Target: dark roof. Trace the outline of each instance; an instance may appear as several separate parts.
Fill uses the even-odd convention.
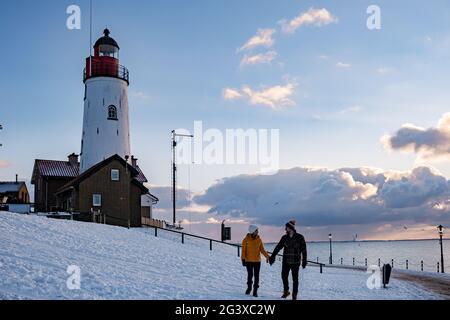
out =
[[[39,172],[41,176],[47,177],[70,178],[76,178],[79,174],[79,163],[73,165],[68,161],[39,160],[35,160],[35,166],[33,172],[33,176],[32,183],[34,183],[36,173]]]
[[[68,161],[41,160],[35,160],[35,166],[33,172],[32,183],[34,184],[37,173],[39,172],[41,176],[45,177],[62,178],[75,178],[79,176],[80,164],[73,165]],[[136,178],[139,182],[143,183],[148,182],[147,178],[142,171],[139,166],[136,165],[137,174]]]
[[[146,177],[138,165],[134,166],[134,167],[138,172],[138,176],[137,174],[136,180],[137,180],[142,183],[144,183],[148,182],[147,178]]]
[[[15,193],[19,192],[21,188],[25,183],[23,182],[0,182],[0,193]]]
[[[57,193],[62,193],[75,186],[78,186],[80,182],[91,176],[93,174],[106,165],[115,160],[119,161],[124,167],[127,165],[134,178],[132,182],[139,186],[144,193],[147,193],[149,190],[144,186],[142,182],[138,180],[140,173],[143,175],[141,171],[130,165],[122,158],[116,154],[105,160],[95,165],[65,185],[59,189]]]
[[[115,47],[118,49],[120,49],[117,42],[112,38],[109,36],[110,32],[109,29],[105,29],[104,32],[104,36],[98,39],[95,44],[94,47],[98,47],[100,45],[110,45]]]

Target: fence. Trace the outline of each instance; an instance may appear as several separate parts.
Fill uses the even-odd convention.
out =
[[[186,233],[179,231],[168,229],[161,228],[157,226],[151,225],[146,225],[143,223],[143,227],[153,228],[155,237],[158,237],[158,231],[160,230],[180,235],[181,239],[181,243],[184,244],[187,237],[203,240],[209,242],[209,248],[212,252],[214,243],[228,246],[235,247],[237,251],[237,256],[240,257],[241,255],[242,246],[238,244],[234,244],[221,241],[209,238],[191,234]],[[319,267],[321,275],[323,272],[323,267],[326,265],[318,262],[308,261],[308,264],[316,265]],[[277,259],[281,260],[282,255],[277,255]],[[270,255],[273,252],[269,252]]]
[[[442,272],[440,262],[437,262],[437,264],[432,264],[426,263],[422,260],[416,263],[412,263],[409,259],[398,261],[392,259],[389,261],[384,261],[380,258],[373,263],[369,263],[369,261],[366,257],[363,261],[352,258],[351,260],[351,264],[345,264],[343,257],[338,260],[338,265],[344,266],[363,267],[367,267],[370,265],[378,265],[378,267],[382,267],[382,265],[386,264],[390,264],[394,270],[394,268],[400,269],[401,267],[405,270],[419,270],[424,273],[425,267],[429,270],[436,269],[438,274]],[[318,264],[320,261],[319,257],[317,257]]]

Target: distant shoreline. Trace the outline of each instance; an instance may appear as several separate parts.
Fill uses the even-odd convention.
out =
[[[407,242],[428,241],[439,241],[439,239],[407,239],[403,240],[360,240],[356,241],[350,240],[343,240],[341,241],[333,240],[333,243],[373,243],[394,242]],[[329,241],[307,241],[308,244],[312,244],[319,243],[317,244],[324,243],[329,243]],[[270,243],[265,243],[265,245],[275,245],[279,244],[277,242],[273,243],[269,242]],[[445,241],[450,241],[450,238],[446,238],[442,240]]]

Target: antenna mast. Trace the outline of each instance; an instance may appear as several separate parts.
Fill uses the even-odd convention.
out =
[[[89,71],[89,75],[92,76],[92,49],[93,45],[92,40],[93,19],[93,0],[90,0],[90,45],[89,43],[90,48],[89,52],[90,56]]]
[[[176,224],[176,195],[177,175],[177,166],[176,157],[177,137],[195,138],[194,137],[193,135],[189,135],[177,134],[175,130],[173,130],[172,133],[172,151],[173,155],[172,164],[172,196],[173,204],[172,202],[173,208],[173,225],[175,228]]]

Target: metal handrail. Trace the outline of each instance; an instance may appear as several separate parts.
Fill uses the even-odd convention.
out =
[[[169,229],[162,228],[154,226],[148,225],[143,224],[143,226],[156,229],[155,230],[155,235],[157,235],[157,230],[161,230],[178,234],[182,236],[182,241],[184,244],[184,240],[185,236],[186,236],[202,240],[205,240],[210,242],[210,248],[212,251],[212,243],[217,243],[226,245],[238,248],[238,256],[239,254],[239,250],[242,249],[242,245],[224,242],[222,241],[209,238],[192,234],[187,233]],[[315,261],[311,261],[307,260],[308,264],[318,265],[320,267],[320,271],[322,274],[322,269],[326,266],[325,264],[316,262]],[[283,257],[282,255],[278,254],[277,257]],[[267,253],[271,254],[274,252],[269,252]]]
[[[125,67],[121,65],[116,65],[109,63],[94,63],[91,68],[92,68],[89,76],[88,76],[86,68],[84,69],[83,74],[83,81],[86,82],[86,80],[97,77],[101,77],[104,76],[109,77],[113,77],[124,80],[129,84],[129,70]]]

